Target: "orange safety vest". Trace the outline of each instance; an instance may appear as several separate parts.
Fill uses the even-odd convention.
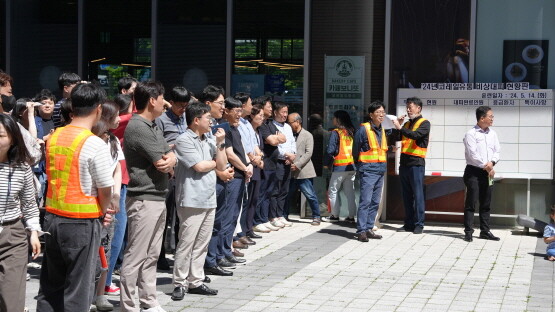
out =
[[[370,123],[363,123],[362,126],[364,126],[367,134],[370,149],[365,152],[360,152],[359,157],[359,162],[366,163],[386,162],[386,153],[388,149],[387,140],[383,126],[381,130],[381,136],[382,138],[381,143],[381,147],[378,143],[377,135],[375,133],[372,129]]]
[[[339,150],[338,154],[334,157],[334,161],[333,166],[346,166],[354,163],[354,159],[352,153],[353,143],[353,139],[348,133],[346,129],[333,129],[338,133],[339,137]]]
[[[81,189],[79,163],[79,156],[84,143],[93,133],[89,130],[69,125],[69,126],[58,128],[47,142],[46,151],[46,173],[48,177],[48,189],[46,199],[46,211],[60,216],[72,218],[97,218],[102,216],[102,210],[96,197],[85,195]]]
[[[402,136],[402,148],[401,152],[410,155],[425,158],[427,150],[427,147],[420,147],[417,145],[415,140]],[[420,117],[414,124],[411,131],[416,131],[418,128],[426,119]],[[409,128],[409,122],[404,124],[404,128]]]

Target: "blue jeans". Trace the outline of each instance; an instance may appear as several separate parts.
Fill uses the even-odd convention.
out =
[[[229,214],[228,210],[228,206],[226,203],[226,192],[227,184],[219,179],[217,179],[216,188],[217,203],[217,207],[215,212],[214,223],[212,231],[212,235],[208,244],[208,249],[205,261],[205,267],[213,267],[217,265],[217,261],[224,257],[222,244],[223,240],[224,231],[223,230],[224,220],[227,216]]]
[[[377,173],[364,172],[360,172],[360,193],[359,206],[357,214],[357,233],[362,233],[373,229],[381,197],[381,193],[383,186],[384,174],[378,174]]]
[[[238,238],[242,237],[248,234],[252,233],[253,224],[257,201],[259,196],[258,195],[260,188],[260,180],[252,180],[247,184],[246,191],[246,198],[243,202],[243,209],[241,213],[240,219],[240,223],[242,232],[236,234]]]
[[[308,178],[306,179],[290,179],[290,185],[288,195],[286,201],[285,200],[284,216],[288,217],[289,213],[289,209],[291,197],[294,192],[299,189],[307,199],[312,212],[312,218],[320,218],[320,212],[318,200],[313,186],[313,178]]]
[[[410,229],[416,227],[424,227],[425,213],[424,181],[425,166],[400,166],[399,173],[404,206],[405,210],[405,217],[404,224],[407,229]]]
[[[115,216],[114,232],[111,243],[111,248],[108,271],[107,276],[106,282],[106,286],[111,285],[112,281],[112,276],[118,257],[123,246],[124,237],[127,224],[127,218],[126,207],[125,203],[127,190],[127,185],[122,184],[121,188],[120,197],[120,207],[119,211]]]
[[[548,249],[547,248],[546,253],[548,257],[555,256],[555,248],[551,248],[553,249]]]
[[[267,223],[268,221],[270,205],[270,197],[273,191],[276,186],[276,170],[263,170],[263,178],[261,184],[259,195],[255,213],[254,221],[254,225],[258,225],[260,224]]]

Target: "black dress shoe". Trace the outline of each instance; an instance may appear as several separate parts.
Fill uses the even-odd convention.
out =
[[[236,264],[229,261],[225,258],[221,258],[223,259],[217,260],[218,267],[219,266],[223,268],[235,268]]]
[[[233,256],[229,256],[225,258],[229,261],[229,262],[237,264],[238,263],[244,263],[247,261],[244,259],[239,259],[232,255]]]
[[[465,235],[464,240],[468,242],[472,242],[473,240],[472,233],[465,233]]]
[[[481,232],[479,238],[484,239],[496,241],[499,241],[500,239],[500,238],[495,236],[489,231],[487,232]]]
[[[412,232],[414,231],[414,227],[410,227],[410,226],[405,225],[402,227],[397,229],[397,232]]]
[[[419,226],[417,226],[416,228],[415,226],[413,233],[416,234],[422,234],[423,232],[423,227]]]
[[[247,236],[252,239],[261,239],[262,237],[262,236],[257,234],[253,232],[249,233],[248,232]]]
[[[205,277],[203,281],[205,283],[210,283],[211,281],[211,279],[209,277],[205,275]]]
[[[205,274],[208,275],[228,276],[233,276],[233,272],[226,270],[217,265],[213,267],[205,267],[204,270]]]
[[[204,284],[201,285],[201,286],[194,288],[189,288],[188,291],[190,294],[209,295],[209,296],[218,294],[218,291],[210,288]]]
[[[382,239],[382,235],[377,234],[373,231],[372,230],[368,230],[366,233],[368,239]]]
[[[179,301],[183,299],[185,294],[185,290],[183,287],[179,286],[180,287],[175,287],[172,293],[171,298],[171,299],[175,301]]]

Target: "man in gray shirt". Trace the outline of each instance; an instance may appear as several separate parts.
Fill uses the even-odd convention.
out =
[[[139,311],[134,300],[136,285],[138,289],[141,309],[163,311],[158,303],[156,295],[156,265],[160,251],[166,216],[165,200],[168,187],[168,174],[173,172],[173,168],[176,163],[176,157],[165,140],[161,130],[154,124],[154,119],[161,115],[164,109],[163,86],[158,82],[138,83],[134,93],[135,104],[138,111],[130,120],[124,135],[124,152],[130,179],[126,203],[128,219],[128,242],[124,255],[121,273],[121,303],[122,311]]]
[[[208,138],[206,134],[211,131],[210,120],[210,107],[204,103],[196,102],[187,107],[186,113],[188,128],[184,134],[178,137],[175,148],[179,160],[176,172],[176,194],[177,212],[180,222],[180,236],[176,250],[173,277],[174,290],[172,294],[172,300],[182,300],[186,292],[204,295],[216,295],[217,291],[209,288],[204,283],[204,263],[212,233],[217,203],[216,196],[216,174],[215,169],[222,171],[226,169],[227,161],[225,149],[225,131],[220,127],[213,138]]]

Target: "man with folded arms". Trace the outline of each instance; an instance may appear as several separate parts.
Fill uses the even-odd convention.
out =
[[[126,202],[128,221],[128,243],[125,250],[121,273],[121,289],[120,294],[122,311],[138,311],[134,300],[136,286],[138,288],[141,311],[148,312],[164,312],[157,300],[156,289],[156,264],[159,257],[166,217],[166,208],[165,201],[168,188],[169,173],[173,173],[173,168],[176,163],[176,158],[163,136],[162,130],[157,127],[154,120],[162,114],[164,109],[164,87],[158,82],[147,82],[138,84],[134,92],[134,101],[138,112],[131,118],[126,128],[124,136],[124,152],[130,178]]]
[[[204,264],[213,227],[217,203],[216,196],[216,176],[215,169],[222,171],[226,169],[227,161],[225,146],[225,132],[222,128],[218,129],[213,138],[209,138],[206,134],[211,131],[210,120],[210,107],[204,103],[196,102],[189,105],[186,110],[186,117],[188,128],[176,141],[176,151],[178,159],[178,164],[176,172],[176,200],[178,217],[180,221],[179,232],[179,242],[176,249],[173,277],[174,290],[172,294],[172,300],[182,300],[186,291],[190,293],[205,295],[217,295],[217,290],[211,289],[204,284]]]

